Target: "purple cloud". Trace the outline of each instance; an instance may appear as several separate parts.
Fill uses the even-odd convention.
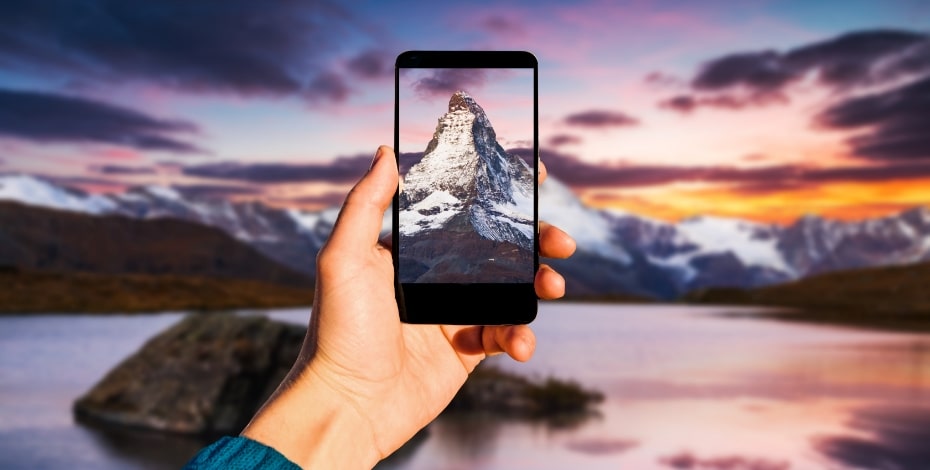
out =
[[[876,85],[923,75],[930,72],[930,34],[898,30],[866,30],[847,33],[828,40],[802,46],[782,52],[771,50],[734,53],[713,59],[704,64],[689,84],[695,94],[684,94],[661,101],[660,107],[680,112],[689,112],[701,106],[734,109],[787,102],[785,89],[811,75],[822,85],[834,90],[846,90],[857,87]]]
[[[403,152],[398,156],[399,160],[399,173],[401,176],[406,175],[407,171],[414,165],[420,161],[424,157],[424,152]]]
[[[106,175],[148,175],[155,174],[157,170],[153,167],[143,166],[104,165],[95,165],[88,168],[94,172]]]
[[[487,79],[487,72],[483,69],[436,69],[426,76],[419,79],[413,85],[414,89],[420,94],[426,96],[447,96],[459,90],[470,90],[484,85]]]
[[[810,72],[816,73],[817,79],[825,85],[841,88],[858,85],[868,85],[930,70],[930,36],[922,33],[892,30],[868,30],[848,33],[829,40],[806,45],[781,53],[774,51],[751,52],[731,54],[708,62],[691,82],[695,90],[710,91],[734,88],[740,86],[761,94],[778,91]]]
[[[550,174],[571,187],[580,188],[615,187],[638,187],[659,185],[677,182],[712,182],[732,185],[732,190],[750,193],[762,193],[796,188],[815,183],[844,182],[868,182],[901,179],[930,178],[930,164],[917,163],[907,164],[835,167],[823,168],[794,165],[775,165],[744,168],[732,166],[695,166],[649,165],[621,163],[588,163],[573,155],[550,150],[542,149],[539,154]],[[527,159],[532,157],[532,148],[515,148],[507,151]]]
[[[526,35],[526,29],[523,23],[513,18],[499,15],[494,15],[485,18],[479,22],[479,26],[486,31],[501,37],[510,38],[518,38]]]
[[[553,147],[557,147],[565,145],[574,144],[578,144],[582,142],[581,137],[575,135],[567,134],[557,134],[550,137],[548,141],[549,146]]]
[[[187,196],[197,199],[228,199],[235,196],[258,196],[263,194],[264,192],[261,188],[252,186],[211,185],[207,184],[193,184],[189,185],[174,185],[172,187]]]
[[[354,182],[363,175],[370,165],[371,159],[370,155],[359,155],[348,157],[339,157],[329,162],[321,163],[294,164],[272,163],[254,163],[224,162],[182,167],[182,172],[186,175],[207,178],[256,183],[281,183],[314,182],[347,183]]]
[[[330,207],[340,205],[343,203],[348,192],[348,191],[332,191],[316,195],[301,196],[289,198],[280,198],[278,197],[272,198],[272,201],[279,202],[291,205],[293,204],[310,205],[324,207]]]
[[[40,142],[74,142],[101,143],[182,154],[205,153],[198,146],[178,138],[199,132],[194,124],[185,121],[156,118],[138,111],[93,100],[50,93],[0,89],[0,135]]]
[[[887,91],[847,99],[829,107],[817,116],[816,121],[823,126],[836,129],[854,129],[867,128],[867,132],[850,139],[849,143],[856,155],[875,160],[899,160],[930,159],[930,95],[930,76],[921,80]]]
[[[611,127],[621,127],[634,126],[639,124],[638,120],[622,112],[606,110],[588,110],[590,111],[579,112],[566,116],[564,120],[567,124],[580,127],[596,128]]]
[[[319,74],[306,85],[303,94],[309,101],[316,102],[325,100],[337,102],[342,102],[347,98],[351,90],[343,77],[331,71],[324,71]]]
[[[775,103],[788,103],[788,98],[780,92],[770,92],[770,93],[739,96],[731,94],[701,95],[690,94],[678,95],[659,102],[659,107],[687,114],[700,107],[708,107],[731,110],[737,110],[752,106],[760,106]]]
[[[373,49],[365,51],[349,60],[347,63],[347,69],[353,74],[362,78],[371,79],[387,78],[393,76],[393,55],[383,50]]]
[[[245,0],[206,1],[191,2],[171,0],[148,3],[144,8],[117,0],[82,0],[74,2],[1,2],[0,7],[0,61],[6,70],[47,73],[79,80],[114,82],[137,81],[192,92],[232,93],[240,95],[303,96],[316,100],[327,98],[341,99],[342,89],[332,86],[321,86],[321,81],[331,83],[332,54],[347,37],[366,37],[362,25],[337,3],[326,0],[288,2],[269,8],[260,2]]]

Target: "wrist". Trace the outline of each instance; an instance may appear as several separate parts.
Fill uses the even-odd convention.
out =
[[[340,395],[327,386],[323,379],[315,374],[311,367],[305,367],[299,376],[286,388],[275,393],[242,432],[243,436],[270,446],[292,461],[304,468],[322,468],[371,469],[381,457],[368,422]]]

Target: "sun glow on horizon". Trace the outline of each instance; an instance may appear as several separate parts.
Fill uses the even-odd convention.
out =
[[[892,215],[917,207],[930,207],[927,197],[927,190],[930,186],[930,178],[862,183],[842,182],[755,194],[750,194],[720,185],[697,188],[693,185],[671,185],[641,189],[588,190],[578,192],[580,198],[593,207],[605,209],[616,209],[664,221],[675,222],[695,216],[704,215],[744,219],[764,223],[787,225],[806,215],[814,215],[833,220],[855,221]]]

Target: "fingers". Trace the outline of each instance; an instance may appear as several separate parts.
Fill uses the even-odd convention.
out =
[[[526,325],[513,325],[511,326],[479,326],[467,327],[460,330],[452,337],[452,344],[458,353],[468,355],[482,355],[491,356],[505,352],[516,361],[524,362],[530,359],[535,351],[536,342],[535,333]]]
[[[545,165],[542,161],[543,160],[538,160],[538,184],[542,184],[546,179],[548,174],[547,169]]]
[[[521,362],[526,362],[531,358],[535,350],[536,341],[534,332],[526,325],[513,325],[511,326],[487,326],[483,328],[482,341],[486,354],[493,355],[505,352],[514,359]]]
[[[335,246],[344,247],[340,249],[357,250],[361,247],[372,247],[377,243],[385,210],[390,206],[398,184],[398,173],[393,149],[382,145],[377,150],[370,169],[349,193],[342,208],[329,240],[328,244],[332,245],[334,250],[341,250]]]
[[[540,222],[540,255],[544,257],[564,259],[569,257],[574,253],[576,246],[574,239],[562,230],[545,222]]]
[[[536,293],[541,299],[550,300],[559,298],[563,296],[565,292],[565,280],[560,274],[547,265],[541,264],[539,270],[536,275],[534,284]]]

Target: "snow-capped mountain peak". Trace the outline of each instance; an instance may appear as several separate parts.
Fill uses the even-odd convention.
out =
[[[485,239],[513,243],[525,249],[533,249],[533,202],[534,178],[532,171],[521,158],[506,153],[496,139],[496,134],[485,112],[477,102],[465,92],[459,91],[451,96],[447,112],[439,118],[432,140],[428,143],[423,158],[407,172],[404,178],[400,204],[401,234],[411,235],[440,229],[461,219],[460,214],[467,216],[468,224]]]
[[[778,226],[756,223],[740,219],[706,216],[698,216],[683,220],[676,226],[686,240],[696,245],[696,251],[703,253],[724,253],[729,252],[735,256],[746,266],[761,266],[773,268],[792,275],[795,271],[786,261],[777,248],[779,230]]]
[[[61,187],[49,181],[34,176],[16,174],[0,176],[0,200],[7,200],[16,201],[24,204],[54,209],[95,214],[101,214],[111,211],[116,208],[116,204],[106,196],[88,194]]]

